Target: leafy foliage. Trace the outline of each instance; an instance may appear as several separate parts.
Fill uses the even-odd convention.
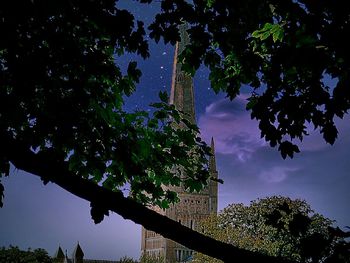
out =
[[[248,207],[241,204],[232,204],[227,207],[217,216],[214,215],[202,222],[202,226],[204,233],[217,239],[252,251],[259,251],[265,254],[287,258],[296,262],[349,262],[350,248],[349,244],[344,238],[350,235],[350,234],[332,226],[332,221],[319,214],[313,212],[308,204],[302,200],[292,200],[289,198],[277,196],[261,199],[252,202]],[[195,257],[196,262],[222,262],[197,253]]]
[[[104,1],[82,1],[67,0],[48,5],[45,1],[27,1],[20,4],[13,1],[2,4],[0,15],[0,30],[3,40],[0,45],[0,141],[16,140],[36,154],[49,157],[59,163],[68,164],[69,170],[78,176],[88,179],[113,191],[118,191],[129,186],[130,196],[142,203],[156,205],[164,208],[178,199],[170,190],[164,190],[164,186],[184,184],[186,188],[199,190],[205,185],[209,175],[206,169],[206,157],[210,150],[198,136],[198,128],[192,125],[186,125],[186,120],[173,106],[169,105],[166,94],[160,93],[160,102],[152,104],[155,110],[153,116],[144,111],[126,112],[123,108],[123,96],[128,96],[133,92],[141,74],[135,62],[130,62],[125,76],[115,62],[125,51],[139,54],[144,58],[149,56],[143,23],[135,20],[132,14],[125,10],[119,9],[114,0]],[[9,162],[6,150],[0,149],[0,174],[9,174]],[[92,203],[92,216],[96,222],[101,222],[106,211]],[[182,130],[174,128],[180,123],[184,123]],[[4,194],[1,186],[0,197]]]
[[[51,258],[48,254],[44,249],[34,249],[36,250],[32,251],[29,249],[26,251],[21,250],[17,247],[10,246],[9,248],[5,248],[5,247],[0,248],[0,262],[13,263],[51,263],[53,262]]]
[[[122,263],[137,263],[139,262],[135,260],[126,256],[123,257],[117,262]]]
[[[279,1],[275,0],[259,1],[231,1],[211,0],[205,1],[195,0],[192,5],[184,0],[171,1],[165,0],[162,3],[162,13],[158,15],[151,27],[152,31],[151,35],[157,40],[163,35],[165,42],[174,40],[178,37],[174,33],[172,37],[165,33],[185,21],[190,25],[188,31],[192,41],[183,54],[184,68],[193,73],[202,62],[209,67],[211,84],[215,92],[224,91],[233,100],[240,92],[242,85],[249,85],[251,89],[251,97],[247,106],[251,113],[251,117],[258,120],[261,134],[274,148],[276,145],[284,158],[300,151],[294,141],[301,140],[307,135],[310,128],[318,129],[327,143],[334,144],[338,133],[334,122],[335,118],[342,118],[350,107],[349,78],[349,41],[343,37],[350,33],[349,6],[342,1],[323,1],[295,0]],[[332,79],[335,86],[331,86],[324,80],[326,76]]]
[[[144,255],[141,255],[140,259],[140,263],[162,263],[164,262],[164,258],[161,256],[155,256],[146,254],[142,254]]]
[[[11,157],[8,153],[15,142],[37,156],[45,158],[69,169],[76,177],[84,178],[113,192],[129,187],[130,197],[143,204],[157,205],[165,208],[178,197],[163,186],[183,184],[189,190],[198,191],[208,182],[207,157],[209,149],[198,137],[198,129],[192,125],[172,106],[168,104],[165,94],[160,94],[160,102],[152,104],[155,109],[153,116],[144,111],[126,112],[123,108],[123,98],[133,93],[141,75],[135,62],[130,62],[125,75],[116,63],[125,52],[138,54],[145,59],[149,56],[147,40],[143,22],[137,21],[129,11],[121,9],[117,0],[96,1],[63,0],[48,3],[42,0],[5,1],[0,8],[0,114],[0,175],[9,175]],[[179,38],[178,26],[186,21],[192,42],[181,55],[184,69],[193,74],[202,62],[209,68],[212,87],[216,92],[223,91],[233,100],[244,84],[252,87],[251,96],[247,105],[252,117],[258,120],[262,135],[273,147],[277,146],[284,158],[300,151],[293,141],[303,139],[310,123],[321,132],[326,142],[333,144],[338,132],[334,123],[336,117],[342,118],[350,107],[349,78],[349,40],[343,37],[350,34],[349,6],[340,1],[278,0],[252,1],[193,0],[189,3],[185,0],[161,0],[161,11],[149,29],[151,38],[174,44]],[[109,211],[100,200],[91,204],[93,219],[99,223]],[[329,87],[323,80],[325,73],[336,81],[335,87]],[[50,180],[50,175],[44,176],[40,173],[47,163],[35,168],[46,184]],[[0,183],[0,206],[3,198],[3,187]],[[153,0],[139,0],[140,3],[150,4]],[[186,129],[177,129],[180,125]]]
[[[3,40],[0,44],[0,73],[1,77],[0,106],[0,134],[2,140],[15,139],[37,154],[51,156],[59,161],[68,162],[71,171],[115,191],[129,185],[133,197],[145,204],[151,203],[164,207],[177,199],[173,194],[163,190],[162,185],[179,185],[182,177],[174,174],[169,166],[182,167],[189,178],[183,181],[190,190],[200,190],[206,182],[208,176],[205,170],[205,156],[208,152],[206,146],[197,136],[197,128],[189,125],[187,130],[176,130],[170,121],[185,122],[177,111],[169,106],[163,94],[160,103],[152,104],[157,110],[152,117],[146,112],[126,113],[123,109],[123,96],[132,94],[141,75],[135,62],[130,62],[125,76],[115,63],[124,52],[136,53],[146,59],[149,55],[143,22],[136,21],[129,11],[118,8],[118,1],[110,0],[101,2],[89,1],[65,0],[48,6],[44,0],[28,1],[18,4],[14,1],[3,4],[0,13],[0,30]],[[346,88],[348,81],[347,40],[340,38],[349,31],[348,7],[337,1],[323,1],[321,5],[308,1],[262,1],[257,4],[250,1],[195,1],[188,3],[183,0],[163,0],[160,5],[162,9],[149,29],[152,38],[174,44],[179,38],[178,26],[184,22],[189,23],[188,32],[192,41],[182,54],[185,69],[193,73],[202,62],[209,67],[212,86],[216,92],[223,90],[232,99],[239,93],[242,85],[247,84],[254,88],[247,107],[252,111],[252,118],[259,120],[261,135],[273,146],[277,145],[283,157],[291,156],[300,150],[291,140],[302,139],[307,133],[307,125],[312,122],[320,131],[327,142],[333,144],[337,136],[334,117],[342,117],[350,106],[350,96]],[[5,152],[0,152],[0,174],[9,174],[9,161]],[[338,82],[333,90],[322,81],[326,73]],[[194,149],[192,156],[188,159],[189,149]]]

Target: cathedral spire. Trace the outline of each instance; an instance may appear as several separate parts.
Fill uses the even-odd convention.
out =
[[[209,198],[210,200],[209,205],[210,213],[216,214],[217,213],[218,203],[218,173],[216,169],[215,149],[214,140],[212,136],[211,141],[211,154],[212,154],[209,158],[209,171],[211,179],[210,181],[209,188]]]
[[[209,163],[209,174],[210,180],[205,188],[200,192],[190,192],[182,186],[168,186],[171,190],[177,193],[181,202],[173,204],[171,208],[163,210],[154,208],[152,209],[184,225],[199,231],[200,222],[212,214],[217,214],[218,200],[218,173],[216,169],[214,142],[212,138],[211,145],[211,152],[214,154],[210,156]],[[190,39],[186,31],[186,25],[181,25],[179,29],[181,37],[181,41],[176,44],[173,69],[171,91],[169,103],[174,105],[179,110],[184,112],[187,116],[185,116],[191,123],[195,124],[195,114],[194,99],[193,82],[191,76],[182,70],[182,65],[178,57],[185,48],[190,43]],[[156,253],[164,258],[164,262],[183,262],[193,255],[193,251],[171,240],[165,238],[142,227],[142,240],[141,245],[142,255],[153,255]],[[180,123],[174,127],[182,130],[184,123]],[[179,168],[174,165],[174,171]]]
[[[174,104],[177,109],[184,112],[187,116],[187,119],[191,121],[194,125],[195,121],[194,96],[193,82],[192,77],[181,69],[182,65],[178,60],[178,56],[182,53],[186,46],[190,43],[190,39],[186,31],[187,26],[184,24],[179,27],[181,41],[176,43],[174,58],[173,69],[172,81],[170,99],[170,104]]]
[[[216,165],[215,150],[214,139],[212,136],[211,141],[211,154],[212,154],[209,158],[209,170],[212,171],[216,171]]]

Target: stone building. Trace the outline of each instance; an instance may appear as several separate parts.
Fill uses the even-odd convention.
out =
[[[180,201],[166,210],[154,209],[158,212],[192,229],[196,229],[200,221],[206,218],[213,213],[217,214],[218,196],[218,187],[217,182],[211,181],[205,189],[198,193],[190,193],[181,187],[172,187],[171,189],[177,192],[179,197]],[[175,105],[178,110],[181,110],[187,114],[189,119],[192,123],[196,123],[195,115],[193,78],[181,70],[181,64],[178,60],[178,56],[189,42],[189,38],[185,30],[185,26],[181,26],[180,31],[181,37],[181,41],[176,44],[174,59],[171,91],[170,98],[170,103]],[[171,240],[167,239],[156,233],[142,228],[141,253],[163,258],[166,263],[185,262],[189,261],[192,257],[193,251]],[[214,141],[212,138],[211,145],[213,156],[210,157],[209,164],[209,170],[212,177],[218,178],[218,174],[216,169]]]

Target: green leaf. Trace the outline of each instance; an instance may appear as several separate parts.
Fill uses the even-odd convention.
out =
[[[279,27],[278,26],[279,30],[276,30],[273,34],[273,42],[282,41],[284,36],[284,32],[282,28],[283,27]]]
[[[159,93],[159,97],[162,102],[167,103],[169,102],[169,98],[167,94],[167,92],[163,91],[165,92],[160,91]]]
[[[159,109],[164,107],[164,103],[158,103],[160,102],[156,103],[151,103],[150,105],[151,107],[158,108]]]
[[[152,129],[159,127],[158,126],[158,120],[154,119],[152,119],[148,122],[147,126]]]
[[[262,41],[268,38],[271,34],[271,32],[270,31],[266,31],[261,34],[260,35],[260,40],[262,40]]]
[[[293,144],[292,143],[288,141],[285,141],[280,143],[279,148],[278,150],[280,151],[283,158],[284,160],[288,155],[291,158],[293,158],[294,154],[300,152],[300,151],[297,145]]]
[[[112,177],[111,175],[107,177],[107,179],[103,181],[102,186],[110,190],[114,190],[114,189],[116,186],[116,181],[113,177],[113,175]]]
[[[128,75],[132,78],[131,79],[137,83],[139,83],[139,80],[142,74],[140,70],[138,69],[137,68],[137,62],[133,61],[129,63],[127,71]]]
[[[69,170],[74,172],[79,169],[80,166],[81,168],[81,162],[83,161],[82,156],[76,153],[73,153],[70,157],[68,163],[68,168]]]
[[[211,8],[214,4],[216,1],[217,0],[207,0],[207,7]]]
[[[327,143],[331,143],[329,144],[333,145],[338,135],[338,131],[334,123],[330,122],[326,124],[325,124],[321,131],[323,133],[323,137]]]
[[[159,207],[163,209],[166,209],[170,207],[170,205],[169,201],[165,200],[161,200],[159,203]]]
[[[252,35],[254,38],[260,38],[260,33],[261,35],[260,30],[257,30],[253,32]]]
[[[273,29],[274,24],[268,23],[266,23],[263,28],[262,30],[267,31],[271,31],[269,30]]]
[[[255,105],[256,105],[258,101],[258,97],[257,96],[253,96],[249,98],[248,101],[247,106],[246,104],[246,109],[249,110],[253,109]]]
[[[186,185],[188,188],[190,192],[194,192],[194,191],[198,192],[202,190],[203,189],[203,185],[202,183],[198,181],[193,179],[188,179],[190,180],[186,180]]]
[[[177,193],[173,191],[167,190],[166,193],[166,197],[169,201],[170,199],[170,202],[174,202],[178,201],[178,195]]]
[[[165,111],[158,111],[154,113],[154,117],[160,120],[165,119],[167,116],[167,112]]]
[[[283,28],[280,24],[276,24],[266,23],[262,29],[257,30],[252,33],[252,37],[256,38],[260,38],[261,41],[265,40],[272,35],[273,39],[273,42],[281,41],[283,40],[284,32]]]
[[[196,67],[192,66],[193,65],[189,63],[185,63],[183,64],[182,65],[182,70],[188,74],[189,75],[193,77],[196,71]]]

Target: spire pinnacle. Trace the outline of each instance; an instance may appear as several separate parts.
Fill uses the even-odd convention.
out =
[[[55,254],[54,253],[54,258],[57,259],[64,259],[65,257],[65,256],[62,249],[60,245],[59,245],[57,250]]]
[[[82,260],[84,256],[84,254],[80,245],[78,241],[77,244],[73,252],[72,257],[74,259],[80,259]]]
[[[211,141],[211,154],[212,154],[209,158],[209,170],[212,171],[216,171],[216,165],[215,150],[214,139],[212,136]]]
[[[179,27],[181,41],[176,43],[175,50],[173,68],[172,81],[170,97],[170,104],[173,104],[178,110],[182,111],[187,115],[187,119],[190,120],[194,125],[195,121],[194,97],[193,82],[192,77],[181,69],[182,65],[178,59],[179,54],[181,54],[185,48],[190,42],[190,39],[186,31],[187,26],[184,24]]]

